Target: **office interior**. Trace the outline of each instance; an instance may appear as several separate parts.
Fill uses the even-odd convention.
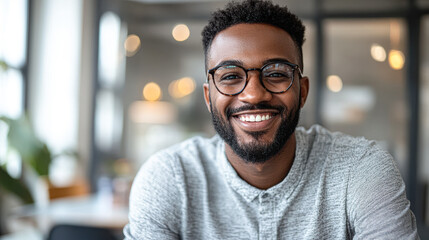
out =
[[[224,6],[227,1],[215,0],[0,0],[0,165],[3,181],[19,182],[31,195],[31,201],[9,189],[15,185],[0,184],[0,237],[17,234],[44,236],[57,224],[81,224],[120,230],[126,222],[129,190],[133,179],[139,168],[151,154],[193,136],[212,137],[215,133],[203,97],[202,85],[207,81],[200,34],[212,12]],[[407,194],[416,217],[421,239],[429,239],[429,37],[429,0],[287,0],[287,5],[291,11],[301,17],[306,27],[306,40],[304,44],[304,74],[310,78],[310,96],[302,112],[299,125],[305,127],[318,123],[331,130],[375,140],[394,157],[407,187]],[[37,158],[22,156],[35,149],[49,156]],[[38,169],[38,161],[43,162],[45,171]],[[283,5],[286,1],[274,0],[273,2]]]

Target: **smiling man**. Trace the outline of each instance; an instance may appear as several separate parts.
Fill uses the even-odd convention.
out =
[[[405,195],[405,186],[391,156],[371,141],[331,132],[317,125],[307,130],[297,127],[301,109],[306,101],[309,89],[309,79],[303,75],[302,47],[304,40],[304,27],[301,21],[286,8],[262,1],[250,0],[229,4],[225,9],[215,12],[202,33],[206,60],[207,82],[204,86],[205,101],[210,112],[217,135],[210,139],[196,137],[154,155],[144,164],[135,179],[130,198],[130,222],[123,231],[127,239],[418,239],[414,215],[409,208],[410,204]]]

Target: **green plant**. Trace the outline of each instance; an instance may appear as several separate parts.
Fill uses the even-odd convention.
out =
[[[1,60],[0,61],[0,70],[3,70],[4,71],[8,69],[9,67],[6,63],[5,61]]]
[[[9,149],[15,149],[19,154],[23,163],[23,168],[29,168],[35,171],[40,176],[48,176],[49,172],[49,166],[52,160],[52,156],[46,144],[37,138],[26,115],[22,115],[19,119],[13,119],[5,117],[0,117],[0,121],[4,122],[8,127],[7,140]],[[20,179],[16,179],[10,176],[4,165],[0,167],[0,187],[16,195],[25,203],[33,203],[34,201],[28,187],[24,182],[22,176]]]

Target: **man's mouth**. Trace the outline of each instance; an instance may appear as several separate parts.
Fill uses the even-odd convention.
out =
[[[259,122],[268,120],[272,118],[273,116],[272,114],[268,113],[266,114],[246,114],[238,115],[239,120],[245,122]]]
[[[273,127],[274,122],[277,122],[277,117],[279,116],[279,112],[270,109],[260,110],[255,110],[239,112],[232,115],[232,118],[237,125],[236,126],[246,132],[258,132],[265,131]]]
[[[235,126],[245,132],[257,132],[266,131],[270,129],[274,126],[273,124],[277,123],[282,113],[283,109],[282,107],[265,104],[260,104],[256,105],[247,105],[243,106],[233,109],[227,109],[226,112],[228,119],[231,119]]]

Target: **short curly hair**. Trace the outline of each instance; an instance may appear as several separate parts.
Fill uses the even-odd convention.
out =
[[[242,23],[262,23],[271,25],[283,29],[290,35],[298,50],[301,69],[303,69],[303,64],[302,47],[305,40],[305,27],[300,19],[289,11],[287,7],[281,7],[269,1],[257,0],[244,0],[246,1],[238,2],[232,1],[227,4],[225,9],[218,10],[213,13],[208,23],[204,28],[202,32],[202,40],[206,64],[207,69],[207,54],[213,40],[218,33],[234,25]]]

